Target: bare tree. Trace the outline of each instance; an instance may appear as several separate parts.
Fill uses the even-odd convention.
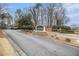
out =
[[[63,4],[59,3],[50,3],[49,5],[48,3],[47,12],[48,23],[48,27],[52,27],[54,25],[63,25],[69,21],[69,19],[66,15],[66,12],[64,6],[63,8]]]
[[[41,3],[37,3],[33,8],[30,8],[31,14],[33,18],[34,22],[35,25],[39,24],[38,23],[40,11],[40,7],[42,4]]]
[[[49,3],[47,8],[48,10],[48,15],[47,13],[48,17],[48,27],[52,27],[52,22],[54,21],[53,16],[54,16],[54,12],[56,5],[56,3],[50,3],[50,5]]]
[[[37,25],[36,13],[36,12],[35,8],[30,8],[30,13],[31,11],[32,18],[34,22],[34,25]]]
[[[35,27],[38,23],[39,25],[39,21],[41,25],[44,25],[44,21],[45,23],[47,20],[47,25],[48,27],[52,27],[54,25],[63,25],[68,22],[68,19],[70,19],[66,16],[65,9],[63,6],[64,5],[60,3],[56,3],[44,4],[39,4],[39,3],[34,6],[35,7],[30,8],[30,13],[31,11],[32,18],[34,21]],[[44,9],[44,7],[45,7],[45,8]]]
[[[13,20],[12,21],[13,18],[11,14],[10,13],[6,13],[7,22],[7,26],[10,26]]]
[[[22,10],[21,9],[17,9],[15,13],[16,13],[16,18],[19,18],[22,13]]]
[[[15,13],[16,13],[15,18],[15,22],[17,26],[17,23],[22,14],[23,13],[21,9],[17,9]]]
[[[0,3],[0,24],[2,28],[4,25],[4,18],[6,17],[4,13],[4,4]]]
[[[63,25],[69,21],[69,18],[67,17],[65,12],[66,12],[64,7],[62,5],[58,8],[60,9],[57,9],[56,13],[55,11],[55,20],[57,21],[57,25],[63,26]]]

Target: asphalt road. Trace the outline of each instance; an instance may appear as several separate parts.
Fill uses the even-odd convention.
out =
[[[17,47],[20,47],[26,55],[31,56],[79,56],[79,48],[74,47],[70,46],[57,43],[46,38],[32,36],[28,35],[18,31],[19,30],[5,30],[5,32],[11,39],[13,41],[19,46]]]

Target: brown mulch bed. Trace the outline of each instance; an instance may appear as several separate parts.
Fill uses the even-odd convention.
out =
[[[0,31],[0,56],[16,56],[16,54],[13,48],[7,39],[1,29]]]
[[[0,32],[0,38],[3,38],[4,36],[3,32],[2,31],[1,29]]]
[[[66,37],[62,37],[55,35],[49,35],[48,38],[51,39],[52,39],[56,42],[69,45],[71,46],[78,47],[79,49],[79,44],[76,40],[76,39]]]

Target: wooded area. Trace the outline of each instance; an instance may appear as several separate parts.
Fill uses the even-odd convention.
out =
[[[16,9],[16,13],[15,11],[16,15],[14,15],[14,18],[11,14],[11,13],[8,12],[8,9],[4,8],[8,6],[7,4],[2,4],[1,2],[0,7],[0,28],[7,28],[11,27],[11,28],[15,27],[20,28],[33,28],[37,25],[43,25],[47,27],[52,28],[52,26],[56,26],[54,25],[59,26],[65,26],[63,25],[69,21],[69,19],[66,15],[66,11],[64,6],[62,5],[64,4],[58,3],[37,3],[33,6],[28,8],[22,9],[24,10],[18,9]]]

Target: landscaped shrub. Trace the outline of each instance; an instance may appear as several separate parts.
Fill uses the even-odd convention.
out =
[[[60,29],[60,28],[64,30],[70,30],[72,29],[68,26],[54,26],[51,28],[56,29]]]
[[[54,26],[53,25],[52,30],[55,31],[63,33],[74,33],[73,29],[72,31],[71,28],[68,26]]]
[[[68,38],[66,38],[65,40],[66,42],[70,42],[72,41]]]
[[[34,30],[34,26],[22,26],[18,27],[18,29],[30,30]]]
[[[6,29],[7,27],[5,24],[4,25],[0,25],[0,29]]]
[[[18,18],[16,24],[17,22],[17,27],[18,29],[29,30],[33,30],[34,29],[34,25],[31,19],[32,16],[29,14],[23,14]]]
[[[72,30],[62,30],[61,33],[67,33],[74,34],[74,31]]]

